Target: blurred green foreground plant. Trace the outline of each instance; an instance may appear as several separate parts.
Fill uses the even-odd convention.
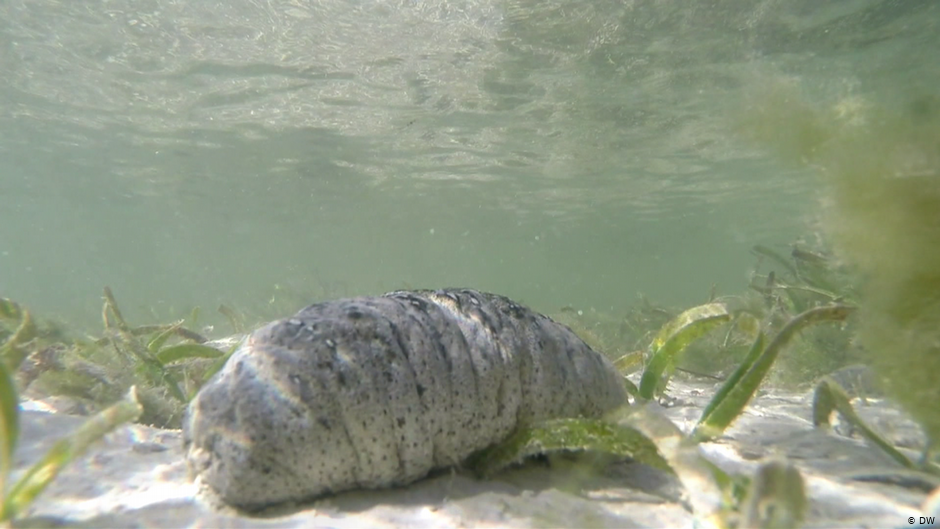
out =
[[[106,288],[103,315],[106,337],[90,342],[76,342],[70,345],[57,341],[60,337],[57,332],[48,336],[34,322],[29,312],[10,300],[0,298],[0,322],[12,324],[13,332],[1,334],[0,357],[0,523],[16,518],[58,474],[62,468],[85,452],[90,445],[123,423],[140,420],[165,426],[177,420],[184,406],[203,380],[220,367],[228,355],[201,343],[206,340],[183,328],[181,321],[170,325],[131,328],[123,318],[110,290]],[[14,452],[20,435],[18,382],[21,390],[43,375],[52,375],[52,386],[60,392],[85,397],[104,409],[90,418],[72,434],[56,442],[43,458],[23,473],[15,483],[10,483]],[[212,359],[212,363],[202,368],[198,379],[183,371],[187,384],[182,384],[172,366],[183,360]],[[177,343],[166,345],[173,336],[182,340]],[[12,374],[21,375],[17,381]]]
[[[183,411],[188,401],[206,379],[219,368],[226,357],[225,352],[206,345],[206,339],[183,326],[184,321],[160,325],[131,326],[125,319],[110,289],[105,287],[102,314],[104,329],[102,338],[68,340],[57,333],[50,335],[34,323],[29,313],[10,300],[0,300],[0,340],[4,325],[18,329],[7,338],[10,344],[0,356],[17,384],[21,394],[38,385],[38,394],[69,396],[91,411],[99,411],[120,400],[132,386],[136,385],[138,398],[144,409],[139,422],[159,427],[179,427]]]
[[[80,455],[93,443],[122,423],[135,420],[142,414],[142,408],[137,399],[136,388],[132,386],[123,400],[95,415],[69,436],[56,442],[43,458],[31,467],[10,487],[9,479],[12,470],[14,451],[19,438],[19,400],[10,371],[15,371],[25,356],[23,350],[28,343],[35,338],[36,331],[28,312],[6,300],[0,300],[0,309],[5,316],[20,315],[21,322],[15,333],[0,346],[0,417],[0,523],[11,520],[21,513],[56,476],[63,467]]]
[[[858,301],[861,308],[859,340],[868,352],[868,360],[884,378],[887,391],[924,427],[933,443],[940,443],[940,289],[940,97],[933,93],[912,93],[908,85],[891,95],[892,107],[857,95],[842,96],[828,104],[811,104],[795,81],[774,79],[758,84],[739,121],[740,132],[758,145],[775,151],[782,160],[818,171],[828,189],[825,225],[841,255],[857,270],[861,278]]]

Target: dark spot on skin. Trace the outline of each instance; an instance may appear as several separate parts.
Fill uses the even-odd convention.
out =
[[[337,380],[339,385],[343,387],[347,386],[346,385],[346,379],[345,374],[341,371],[340,370],[337,374]]]
[[[317,421],[320,426],[327,430],[331,429],[330,423],[328,419],[324,417],[318,417]]]
[[[400,416],[397,420],[398,427],[404,427],[404,426],[406,422],[405,418],[401,417]]]
[[[364,315],[360,310],[356,309],[348,309],[346,313],[348,318],[355,320],[361,319]]]

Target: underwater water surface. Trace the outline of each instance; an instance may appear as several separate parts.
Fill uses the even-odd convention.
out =
[[[466,286],[505,294],[546,312],[569,306],[618,312],[635,303],[639,292],[660,303],[689,305],[705,302],[713,284],[719,293],[744,289],[754,244],[785,246],[801,237],[813,239],[826,191],[813,171],[783,164],[736,132],[736,120],[747,113],[746,97],[770,78],[799,84],[808,98],[829,101],[862,97],[888,106],[930,94],[940,79],[940,4],[933,1],[844,0],[572,1],[491,0],[447,1],[158,0],[134,1],[10,0],[0,3],[0,292],[40,313],[99,328],[102,286],[112,287],[132,319],[180,317],[195,305],[263,306],[287,291],[298,307],[318,299],[410,288]]]

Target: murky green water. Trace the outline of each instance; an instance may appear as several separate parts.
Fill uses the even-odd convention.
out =
[[[297,294],[297,308],[309,298],[380,293],[402,287],[466,286],[503,293],[549,312],[565,305],[618,311],[633,304],[639,291],[662,303],[686,305],[704,300],[713,284],[727,294],[745,289],[751,244],[783,245],[813,233],[824,190],[813,174],[780,164],[734,133],[734,117],[746,111],[744,96],[765,78],[790,78],[820,100],[858,95],[884,102],[934,93],[940,76],[940,3],[929,0],[516,1],[505,0],[389,2],[272,0],[104,1],[7,0],[0,3],[0,292],[40,312],[94,325],[100,310],[100,289],[110,284],[134,319],[182,314],[194,305],[264,306],[277,286]]]

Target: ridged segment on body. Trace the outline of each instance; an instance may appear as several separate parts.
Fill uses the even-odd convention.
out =
[[[204,386],[191,404],[183,428],[189,466],[228,503],[249,509],[351,489],[386,487],[415,481],[433,469],[454,465],[478,450],[505,439],[516,427],[552,417],[597,416],[626,402],[622,381],[613,366],[564,326],[500,296],[468,290],[394,292],[382,297],[360,297],[308,306],[293,317],[273,322],[255,331],[215,377]]]

